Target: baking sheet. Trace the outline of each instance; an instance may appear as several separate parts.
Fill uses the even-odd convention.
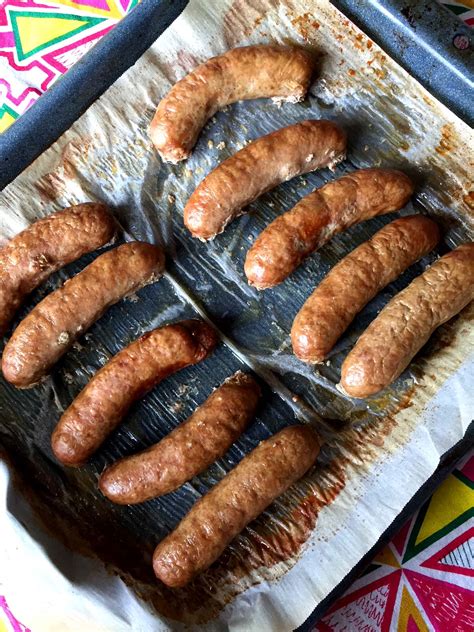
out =
[[[471,308],[439,330],[411,367],[385,394],[363,402],[342,397],[335,389],[341,361],[360,332],[386,301],[434,259],[427,257],[385,290],[360,314],[327,363],[314,371],[293,358],[288,336],[293,318],[307,296],[336,261],[394,217],[376,218],[335,238],[278,288],[259,293],[247,286],[243,272],[244,253],[266,224],[306,193],[335,176],[327,170],[295,179],[260,198],[245,215],[209,245],[191,239],[182,225],[182,210],[190,193],[207,172],[250,139],[304,118],[332,118],[345,126],[351,140],[348,160],[336,168],[336,177],[361,166],[402,167],[419,184],[414,209],[437,217],[446,234],[439,254],[472,236],[472,131],[433,98],[327,2],[222,1],[214,5],[196,0],[156,43],[60,140],[4,191],[0,204],[0,233],[6,239],[38,217],[75,202],[99,200],[109,203],[124,229],[124,238],[146,239],[164,245],[168,256],[167,277],[138,293],[138,299],[114,306],[60,363],[49,380],[32,391],[19,392],[0,382],[0,437],[25,485],[34,490],[35,505],[56,535],[76,551],[99,557],[148,602],[123,629],[151,629],[148,606],[156,610],[155,629],[179,629],[179,622],[207,624],[208,629],[290,629],[300,624],[371,546],[436,467],[440,455],[462,438],[472,415],[473,394],[469,382],[474,362]],[[262,439],[296,419],[313,424],[327,441],[315,469],[247,529],[216,564],[186,589],[171,591],[153,580],[149,563],[154,546],[183,516],[195,500]],[[87,467],[70,471],[56,465],[48,440],[61,411],[107,358],[149,328],[200,312],[218,327],[224,342],[207,361],[173,376],[135,406],[129,417]],[[301,44],[319,53],[319,68],[306,102],[279,106],[265,100],[236,104],[217,114],[205,127],[191,160],[176,166],[161,164],[147,138],[147,127],[159,98],[199,61],[240,44],[272,41]],[[229,373],[250,366],[268,386],[257,419],[223,459],[177,492],[137,507],[114,507],[96,491],[96,479],[105,464],[152,444],[183,420]],[[36,631],[58,627],[58,614],[44,609],[40,584],[14,607],[21,619]],[[75,598],[110,611],[106,579],[90,595],[97,578],[91,570],[86,581],[74,585]],[[47,291],[84,266],[93,254],[61,271],[33,296],[22,315]],[[11,563],[7,582],[17,596],[26,590]],[[401,214],[414,212],[411,204]]]

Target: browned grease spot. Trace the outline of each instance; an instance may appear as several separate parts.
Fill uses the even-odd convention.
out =
[[[348,72],[348,75],[352,76],[352,77],[356,75],[356,71],[354,69],[350,68],[347,72]]]
[[[162,61],[163,70],[164,70],[167,77],[170,81],[177,81],[193,71],[198,65],[207,60],[201,59],[201,60],[191,53],[180,49],[172,61]]]
[[[320,28],[320,24],[316,21],[310,13],[305,13],[292,19],[291,22],[294,27],[305,41],[311,41],[314,35],[314,31],[318,30]]]
[[[385,69],[373,68],[373,71],[377,78],[381,80],[385,79],[387,76],[387,72]]]
[[[224,39],[229,49],[239,44],[251,34],[260,24],[265,17],[269,10],[268,2],[264,0],[254,0],[250,3],[246,0],[234,0],[227,11],[223,19],[223,33]]]
[[[54,170],[48,173],[35,183],[35,185],[42,199],[48,202],[55,201],[60,197],[66,194],[68,182],[75,179],[77,174],[76,164],[78,158],[86,163],[92,144],[92,139],[87,138],[79,140],[73,140],[66,144],[61,153],[61,156]]]
[[[474,210],[474,191],[469,191],[463,198],[464,203],[467,205],[470,210]]]
[[[441,155],[445,155],[455,148],[456,145],[454,137],[455,134],[452,128],[452,124],[449,123],[442,126],[441,131],[441,137],[439,143],[435,148],[436,152]]]

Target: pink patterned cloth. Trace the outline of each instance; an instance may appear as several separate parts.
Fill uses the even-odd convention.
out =
[[[36,0],[0,0],[0,132],[4,131],[44,92],[94,45],[97,41],[111,29],[137,4],[137,0],[54,0],[43,2]]]
[[[472,632],[474,627],[474,454],[464,460],[384,550],[376,557],[371,565],[314,629],[323,632]],[[51,0],[46,3],[35,0],[0,0],[0,133],[10,125],[45,91],[137,4],[137,0]],[[32,632],[15,619],[4,597],[0,596],[0,632]],[[474,0],[442,0],[468,24],[474,26]]]

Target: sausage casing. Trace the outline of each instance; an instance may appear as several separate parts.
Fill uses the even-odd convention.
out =
[[[454,316],[474,299],[474,243],[468,243],[461,246],[442,257],[391,300],[364,332],[343,363],[340,388],[350,396],[363,398],[378,392],[386,387],[400,375],[415,355],[428,340],[435,329]]]
[[[333,166],[345,157],[346,135],[334,122],[323,120],[308,120],[283,128],[255,140],[216,167],[200,184],[190,198],[184,210],[184,223],[194,236],[202,240],[211,239],[223,231],[229,222],[245,212],[244,208],[259,196],[277,185],[294,177],[324,167]]]
[[[267,440],[262,442],[212,489],[194,505],[175,530],[156,546],[153,558],[153,564],[155,575],[170,587],[181,587],[190,581],[193,577],[207,568],[219,557],[229,543],[274,500],[305,474],[313,464],[319,452],[320,442],[315,432],[309,426],[292,426],[286,428]]]
[[[157,279],[164,269],[164,255],[161,249],[148,243],[135,242],[122,245],[99,256],[88,266],[58,289],[47,296],[26,316],[13,333],[4,350],[2,362],[3,374],[6,380],[19,387],[32,386],[45,376],[56,362],[89,327],[114,303]]]
[[[103,246],[112,240],[116,231],[115,221],[102,203],[84,203],[64,209],[39,220],[18,234],[0,250],[0,336],[4,333],[23,299],[54,272],[85,254]]]
[[[321,362],[327,355],[360,310],[383,288],[398,277],[403,271],[434,248],[439,240],[439,230],[437,224],[428,218],[420,215],[415,215],[395,220],[380,230],[369,240],[361,245],[340,261],[329,273],[307,300],[293,322],[291,337],[294,353],[303,361],[313,363]]]
[[[155,146],[164,161],[175,163],[188,157],[204,124],[216,111],[233,102],[264,97],[278,97],[293,101],[298,101],[304,98],[311,78],[313,65],[312,58],[307,52],[297,48],[281,46],[258,45],[233,49],[220,56],[211,58],[175,84],[166,97],[160,102],[150,127],[150,135]]]
[[[291,210],[278,217],[261,233],[247,253],[244,269],[249,282],[259,290],[274,286],[281,282],[297,268],[308,255],[325,244],[336,234],[361,221],[400,209],[406,204],[413,192],[413,185],[408,176],[398,171],[381,169],[367,169],[353,172],[314,191],[300,200]]]
[[[254,415],[260,395],[260,387],[251,376],[238,372],[227,380],[184,422],[154,446],[140,453],[121,460],[106,469],[99,480],[99,489],[111,500],[120,504],[129,504],[138,503],[171,492],[204,470],[216,460],[221,457],[241,434]]]
[[[64,413],[52,435],[52,448],[55,455],[63,464],[76,466],[85,462],[98,448],[105,439],[119,424],[133,403],[144,395],[166,377],[185,367],[199,362],[211,353],[217,342],[216,332],[210,326],[199,320],[188,320],[162,327],[147,333],[114,356],[92,379]]]

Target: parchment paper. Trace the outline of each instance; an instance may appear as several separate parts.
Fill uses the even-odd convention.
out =
[[[0,235],[5,240],[37,218],[69,204],[89,200],[108,202],[124,229],[124,239],[143,239],[162,244],[168,253],[166,277],[110,310],[58,365],[50,379],[31,391],[18,391],[0,382],[0,438],[12,466],[1,471],[3,518],[0,546],[0,580],[17,617],[34,630],[84,630],[84,617],[90,630],[145,630],[180,629],[185,624],[211,630],[289,630],[299,625],[364,554],[437,467],[440,456],[463,436],[472,417],[474,350],[471,307],[438,331],[401,378],[386,392],[367,401],[349,400],[335,390],[341,362],[358,335],[388,299],[449,248],[472,238],[472,131],[432,97],[326,1],[222,0],[216,3],[194,0],[170,29],[78,122],[4,191],[0,204]],[[318,185],[352,170],[370,165],[403,168],[417,181],[416,200],[400,213],[424,212],[438,219],[445,233],[442,246],[381,293],[357,318],[326,364],[311,369],[292,357],[289,336],[292,320],[308,295],[336,261],[387,223],[394,215],[364,223],[333,239],[278,288],[259,293],[247,285],[242,268],[246,250],[266,224]],[[186,589],[171,591],[154,581],[149,564],[154,545],[174,527],[192,504],[261,439],[297,420],[313,424],[326,441],[315,468],[238,537],[218,562]],[[213,321],[224,341],[209,359],[168,379],[142,401],[88,466],[73,471],[58,467],[49,448],[50,433],[63,410],[105,360],[141,333],[163,323],[198,314]],[[174,82],[202,60],[236,45],[272,41],[301,44],[319,53],[319,69],[305,103],[277,105],[266,100],[234,104],[217,114],[206,126],[191,159],[177,166],[161,164],[146,134],[156,104]],[[114,507],[95,488],[98,475],[106,464],[154,443],[185,418],[227,376],[239,368],[255,370],[265,385],[265,400],[254,423],[223,459],[177,492],[136,507]],[[182,224],[182,208],[196,185],[214,166],[255,137],[304,118],[331,118],[345,127],[350,137],[349,158],[332,173],[326,169],[285,183],[250,206],[252,212],[230,225],[226,232],[208,245],[192,240]],[[52,277],[20,312],[17,321],[46,293],[93,259],[91,254]],[[19,489],[26,490],[36,518],[18,497]],[[102,564],[125,579],[128,589],[115,576],[104,573]]]

